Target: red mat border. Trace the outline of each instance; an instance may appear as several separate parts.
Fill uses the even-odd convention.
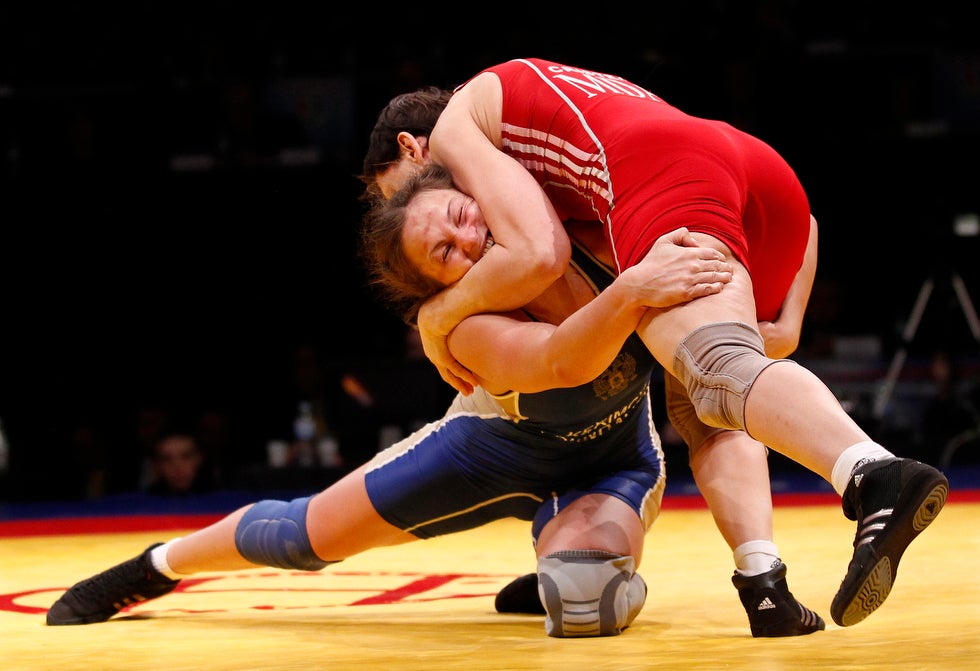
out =
[[[79,517],[65,517],[0,521],[0,537],[12,537],[145,532],[200,528],[213,523],[224,517],[224,513],[202,514],[155,514]],[[839,505],[839,497],[833,492],[817,493],[782,493],[773,495],[774,506]],[[697,495],[676,495],[665,497],[662,508],[665,512],[674,509],[691,509],[706,508],[703,499]],[[948,503],[980,503],[980,489],[974,490],[954,490],[949,493]]]

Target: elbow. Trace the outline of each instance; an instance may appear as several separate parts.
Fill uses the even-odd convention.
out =
[[[544,281],[549,285],[560,279],[564,274],[568,267],[568,261],[562,263],[553,260],[549,261],[543,261],[535,265],[531,272],[537,277]]]
[[[585,366],[575,365],[568,365],[569,361],[567,359],[553,362],[551,367],[552,373],[552,384],[554,388],[570,388],[580,386],[588,383],[594,380],[602,371],[595,372]]]
[[[571,245],[566,243],[559,243],[542,247],[535,251],[533,255],[534,262],[530,269],[537,277],[547,278],[551,283],[563,276],[571,259]]]

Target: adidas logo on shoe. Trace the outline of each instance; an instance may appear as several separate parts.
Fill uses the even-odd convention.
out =
[[[851,473],[853,478],[853,483],[855,487],[859,487],[864,475],[863,473],[856,473],[862,467],[870,463],[877,461],[877,459],[872,457],[861,458],[851,469]]]
[[[738,591],[740,600],[748,616],[752,637],[781,637],[807,635],[824,629],[825,625],[821,617],[798,602],[789,591],[786,581],[787,566],[780,561],[777,567],[766,573],[753,576],[745,576],[736,571],[731,580]]]

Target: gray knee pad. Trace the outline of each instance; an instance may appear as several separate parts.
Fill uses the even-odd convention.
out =
[[[244,514],[235,530],[235,543],[240,554],[253,563],[280,568],[318,571],[330,563],[317,557],[312,548],[306,529],[306,514],[311,496],[286,502],[277,500],[265,500],[257,502]]]
[[[634,620],[644,605],[647,592],[646,584],[635,571],[635,562],[633,556],[622,556],[595,550],[561,551],[538,559],[539,594],[546,611],[546,634],[553,637],[589,637],[618,635]]]
[[[738,322],[720,322],[703,326],[686,337],[675,350],[673,366],[676,376],[687,389],[689,398],[702,422],[710,426],[727,429],[745,429],[744,404],[747,393],[761,372],[777,360],[765,357],[763,340],[756,330],[746,324]]]

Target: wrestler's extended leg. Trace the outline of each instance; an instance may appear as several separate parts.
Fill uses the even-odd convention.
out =
[[[47,622],[51,625],[82,624],[105,621],[126,606],[167,594],[175,588],[181,578],[203,571],[231,571],[265,566],[314,571],[376,545],[391,545],[417,539],[384,521],[373,508],[365,490],[364,479],[365,466],[351,473],[318,495],[286,501],[265,500],[239,509],[217,522],[187,536],[151,546],[138,556],[78,583],[63,594],[48,611]]]

